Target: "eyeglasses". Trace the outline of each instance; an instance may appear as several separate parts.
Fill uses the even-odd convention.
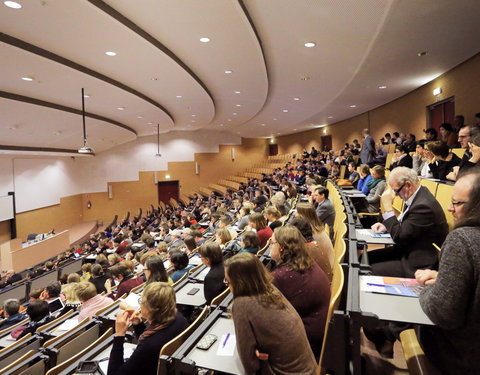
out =
[[[224,284],[228,286],[229,284],[230,286],[230,282],[225,278],[224,277],[223,282]]]
[[[452,200],[451,202],[452,206],[456,207],[464,204],[468,203],[468,201],[454,201]]]
[[[404,183],[400,188],[396,189],[393,189],[395,194],[398,195],[404,187],[405,185]]]
[[[462,139],[471,137],[471,135],[460,135],[459,134],[458,139]]]

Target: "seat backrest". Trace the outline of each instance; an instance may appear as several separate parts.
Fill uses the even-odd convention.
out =
[[[345,177],[346,170],[346,166],[345,165],[341,165],[340,168],[339,178],[342,179],[346,178]]]
[[[399,213],[401,213],[403,209],[404,202],[399,196],[395,196],[394,200],[393,201],[393,208]]]
[[[329,305],[323,342],[320,358],[319,365],[321,369],[324,359],[327,336],[329,332],[330,321],[333,315],[333,313],[338,306],[340,302],[341,293],[344,285],[344,273],[341,266],[338,262],[333,269],[333,277],[331,285],[331,297]]]
[[[56,375],[60,374],[63,370],[76,361],[84,355],[95,347],[99,345],[110,337],[113,333],[113,329],[109,328],[105,333],[91,344],[86,347],[82,350],[67,360],[57,365],[49,370],[45,375]]]
[[[343,224],[339,229],[338,233],[335,236],[335,243],[334,247],[335,257],[337,262],[340,263],[343,261],[346,251],[346,243],[344,237],[347,231],[347,226],[343,222]]]
[[[189,272],[186,272],[171,286],[174,287],[182,282],[188,278]]]
[[[72,318],[74,314],[74,310],[69,310],[68,312],[55,319],[50,322],[39,327],[36,330],[37,333],[49,331],[52,327],[56,327],[62,323],[66,320]]]
[[[229,293],[230,292],[229,287],[222,292],[220,294],[213,298],[210,304],[212,306],[216,306],[220,304],[225,298]]]
[[[29,350],[29,351],[13,362],[9,364],[3,368],[0,369],[0,374],[4,374],[5,373],[9,370],[16,366],[27,359],[33,356],[36,352],[35,350]]]
[[[392,163],[392,159],[394,154],[392,153],[388,153],[386,159],[385,169],[386,168],[390,168],[390,167]]]
[[[445,214],[448,225],[449,225],[449,229],[452,229],[454,225],[454,222],[452,213],[448,211],[449,205],[450,207],[453,188],[453,185],[449,185],[440,183],[437,189],[436,198]]]
[[[451,151],[460,158],[462,158],[466,150],[467,149],[461,148],[453,148]]]
[[[162,348],[160,352],[160,356],[164,355],[167,356],[171,356],[199,326],[207,316],[209,311],[210,311],[208,306],[205,306],[193,323],[188,326],[185,330],[173,339],[165,344]]]
[[[421,179],[420,184],[425,187],[431,192],[433,196],[436,196],[437,189],[438,185],[438,183],[434,181],[425,179]]]

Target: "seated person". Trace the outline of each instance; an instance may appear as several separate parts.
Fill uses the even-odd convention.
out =
[[[412,168],[416,171],[418,175],[424,177],[428,177],[426,171],[424,171],[426,164],[427,166],[427,171],[428,169],[428,164],[426,159],[424,155],[425,149],[425,141],[422,140],[417,143],[415,153],[412,158]]]
[[[350,162],[348,165],[348,169],[349,175],[348,179],[352,185],[352,186],[356,187],[360,177],[359,173],[356,171],[356,167],[354,162]]]
[[[421,186],[416,173],[412,168],[398,167],[391,172],[388,181],[390,188],[384,192],[381,198],[384,211],[383,216],[383,223],[376,223],[371,228],[377,233],[389,233],[396,244],[387,248],[369,252],[369,259],[374,275],[413,278],[417,269],[426,268],[436,269],[438,262],[438,254],[432,243],[441,246],[448,232],[448,227],[444,213],[439,203],[426,187]],[[405,209],[398,218],[395,216],[392,204],[396,194],[405,202]]]
[[[189,264],[189,259],[188,255],[184,252],[180,251],[176,251],[170,254],[170,260],[173,266],[174,270],[171,276],[171,278],[174,283],[178,281],[182,276],[190,271],[194,266]]]
[[[330,235],[333,235],[333,229],[335,218],[335,208],[333,204],[329,198],[329,191],[325,187],[321,186],[314,190],[312,198],[316,205],[316,213],[321,222],[328,225],[330,230]]]
[[[210,304],[213,298],[214,298],[225,290],[224,278],[223,257],[222,251],[219,245],[213,242],[203,244],[200,248],[199,251],[203,264],[210,268],[204,280],[204,293],[207,304]]]
[[[118,282],[117,290],[114,295],[112,292],[112,284],[111,279],[107,279],[104,285],[107,291],[108,296],[116,300],[124,294],[128,294],[130,290],[140,285],[145,281],[139,276],[135,276],[127,266],[122,263],[120,263],[110,268],[111,274],[114,280]],[[147,273],[147,271],[144,272]]]
[[[216,237],[215,242],[220,245],[220,246],[222,249],[226,246],[224,245],[233,239],[232,238],[230,232],[227,228],[221,228],[217,230],[215,234]]]
[[[4,281],[0,284],[0,288],[3,288],[19,281],[23,279],[22,278],[21,274],[17,273],[12,269],[11,269],[7,271],[3,279]]]
[[[441,141],[434,141],[436,142],[431,142],[426,145],[428,152],[426,156],[428,160],[428,165],[434,179],[446,180],[449,172],[456,166],[460,164],[461,160],[455,153],[450,152],[449,148],[445,142]]]
[[[260,241],[260,248],[264,247],[271,236],[272,236],[273,232],[269,226],[268,227],[267,222],[262,213],[254,213],[249,216],[249,226],[248,230],[253,229],[255,230],[258,237]]]
[[[59,282],[57,281],[51,281],[45,288],[40,296],[40,299],[47,301],[45,302],[50,302],[56,298],[60,298],[64,301],[65,300],[65,296],[61,293],[61,286]]]
[[[238,221],[237,226],[239,230],[244,230],[247,225],[248,227],[249,220],[248,218],[250,214],[251,210],[250,204],[246,205],[244,205],[240,210],[239,214],[237,215]]]
[[[93,284],[94,284],[96,289],[98,293],[106,292],[105,283],[108,278],[109,278],[104,272],[104,270],[101,264],[94,264],[91,268],[91,277],[88,281]]]
[[[260,249],[259,245],[260,241],[256,233],[252,231],[246,231],[241,237],[241,249],[238,253],[248,252],[254,254],[256,254]]]
[[[385,175],[385,171],[384,167],[378,165],[372,168],[372,179],[367,185],[369,192],[365,199],[367,203],[367,209],[369,213],[378,213],[380,210],[380,199],[386,187]]]
[[[104,295],[98,294],[94,284],[90,282],[83,281],[77,284],[75,290],[78,299],[81,303],[78,319],[79,322],[86,318],[90,319],[95,315],[97,311],[113,303],[112,299]]]
[[[276,261],[277,267],[272,273],[274,277],[274,284],[290,302],[302,318],[310,345],[315,356],[319,358],[322,344],[330,297],[330,283],[324,272],[307,253],[305,239],[296,227],[289,225],[276,229],[272,237],[270,257]]]
[[[270,206],[266,208],[265,207],[264,214],[265,217],[268,222],[268,226],[272,229],[272,231],[276,229],[278,227],[282,226],[283,223],[279,220],[282,215],[280,213],[277,208],[273,207],[274,206]]]
[[[185,249],[185,250],[188,256],[193,250],[194,250],[197,248],[197,244],[194,237],[193,238],[192,234],[196,234],[196,233],[192,231],[191,235],[187,236],[184,240],[186,248]],[[201,238],[201,233],[200,236]]]
[[[234,297],[232,313],[235,329],[238,353],[245,370],[245,374],[315,374],[318,369],[316,360],[309,345],[302,320],[291,304],[272,284],[272,278],[258,258],[252,254],[242,253],[229,258],[225,265],[225,278]]]
[[[16,299],[7,299],[3,305],[4,315],[4,319],[0,323],[0,330],[4,330],[26,319],[28,317],[24,314],[19,312],[20,308],[20,302]]]
[[[168,275],[167,271],[166,271],[163,258],[153,253],[152,255],[146,258],[144,265],[144,272],[146,279],[146,283],[147,285],[153,282],[165,282],[171,285],[174,284],[172,280]],[[173,250],[172,253],[180,250]]]
[[[480,357],[480,348],[477,343],[480,332],[480,324],[478,318],[478,311],[480,311],[480,287],[477,276],[480,271],[480,260],[478,256],[480,249],[480,191],[479,187],[480,171],[477,167],[460,174],[452,193],[452,202],[448,210],[454,215],[455,229],[450,232],[442,246],[438,273],[433,270],[418,270],[415,275],[418,281],[426,286],[422,291],[420,297],[420,303],[423,310],[435,325],[421,327],[419,336],[421,345],[426,355],[436,367],[449,374],[480,374],[480,363],[475,359]]]
[[[157,374],[159,354],[163,346],[184,331],[188,326],[186,319],[177,311],[175,293],[172,287],[165,283],[159,282],[154,282],[146,286],[143,292],[141,302],[141,315],[146,320],[146,324],[142,322],[139,311],[129,310],[123,311],[117,315],[115,326],[115,335],[109,361],[107,375],[129,375],[135,373],[149,375]],[[133,324],[135,335],[138,339],[138,344],[130,358],[125,361],[123,346],[127,329]]]
[[[358,181],[357,188],[357,190],[361,191],[363,194],[367,195],[369,191],[367,186],[368,182],[372,179],[372,177],[370,173],[370,167],[366,164],[362,164],[360,167],[360,177]]]
[[[393,157],[392,158],[392,163],[390,167],[390,171],[396,168],[401,166],[409,168],[413,168],[413,160],[411,156],[409,154],[406,146],[400,144],[396,146],[395,152]]]
[[[329,251],[329,247],[323,246],[317,241],[313,239],[312,225],[304,217],[298,216],[291,222],[291,225],[298,229],[306,241],[306,250],[308,254],[317,264],[322,270],[326,275],[330,283],[333,277],[333,273],[330,252],[333,253],[333,247]],[[327,235],[326,238],[330,244],[331,248],[331,242]],[[334,253],[332,257],[334,260]]]
[[[27,324],[16,328],[12,331],[11,336],[18,340],[20,339],[29,333],[34,334],[37,329],[38,328],[54,319],[50,314],[48,302],[42,300],[38,300],[30,303],[27,307],[26,313],[31,320]]]

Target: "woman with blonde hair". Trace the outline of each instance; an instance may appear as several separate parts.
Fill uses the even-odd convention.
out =
[[[315,356],[319,357],[322,344],[330,297],[330,283],[325,273],[308,254],[304,237],[296,227],[289,225],[276,229],[272,237],[270,256],[276,261],[277,267],[273,272],[275,285],[289,301],[299,314],[303,322],[310,345]]]
[[[218,229],[215,234],[216,236],[215,242],[220,245],[220,246],[222,249],[224,248],[226,243],[232,240],[232,237],[228,228],[224,227],[225,228]]]
[[[310,255],[319,265],[322,269],[324,254],[328,254],[328,259],[332,268],[335,261],[335,255],[331,239],[325,229],[324,225],[318,217],[316,213],[315,208],[312,204],[308,203],[298,202],[296,209],[296,218],[303,218],[308,222],[309,222],[312,228],[312,241],[310,241],[307,249]]]
[[[127,310],[122,312],[117,315],[115,326],[115,334],[109,362],[107,375],[124,375],[136,373],[143,374],[157,374],[158,359],[161,348],[187,328],[188,324],[185,318],[177,311],[175,293],[172,287],[166,283],[160,282],[154,282],[147,285],[143,292],[140,304],[141,310],[141,317],[146,320],[146,324],[142,322],[139,311]],[[138,345],[128,360],[124,362],[123,348],[126,332],[130,324],[133,325],[135,334],[138,338]]]
[[[293,307],[283,295],[272,285],[272,278],[258,258],[250,253],[242,253],[229,258],[225,264],[225,279],[234,297],[232,315],[234,322],[237,344],[237,349],[246,374],[260,373],[265,374],[315,374],[317,370],[317,364],[308,342],[302,321]]]

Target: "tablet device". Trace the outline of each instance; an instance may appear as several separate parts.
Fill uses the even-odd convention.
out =
[[[49,304],[49,309],[50,313],[54,313],[64,308],[64,304],[61,298],[56,298],[47,303]]]

